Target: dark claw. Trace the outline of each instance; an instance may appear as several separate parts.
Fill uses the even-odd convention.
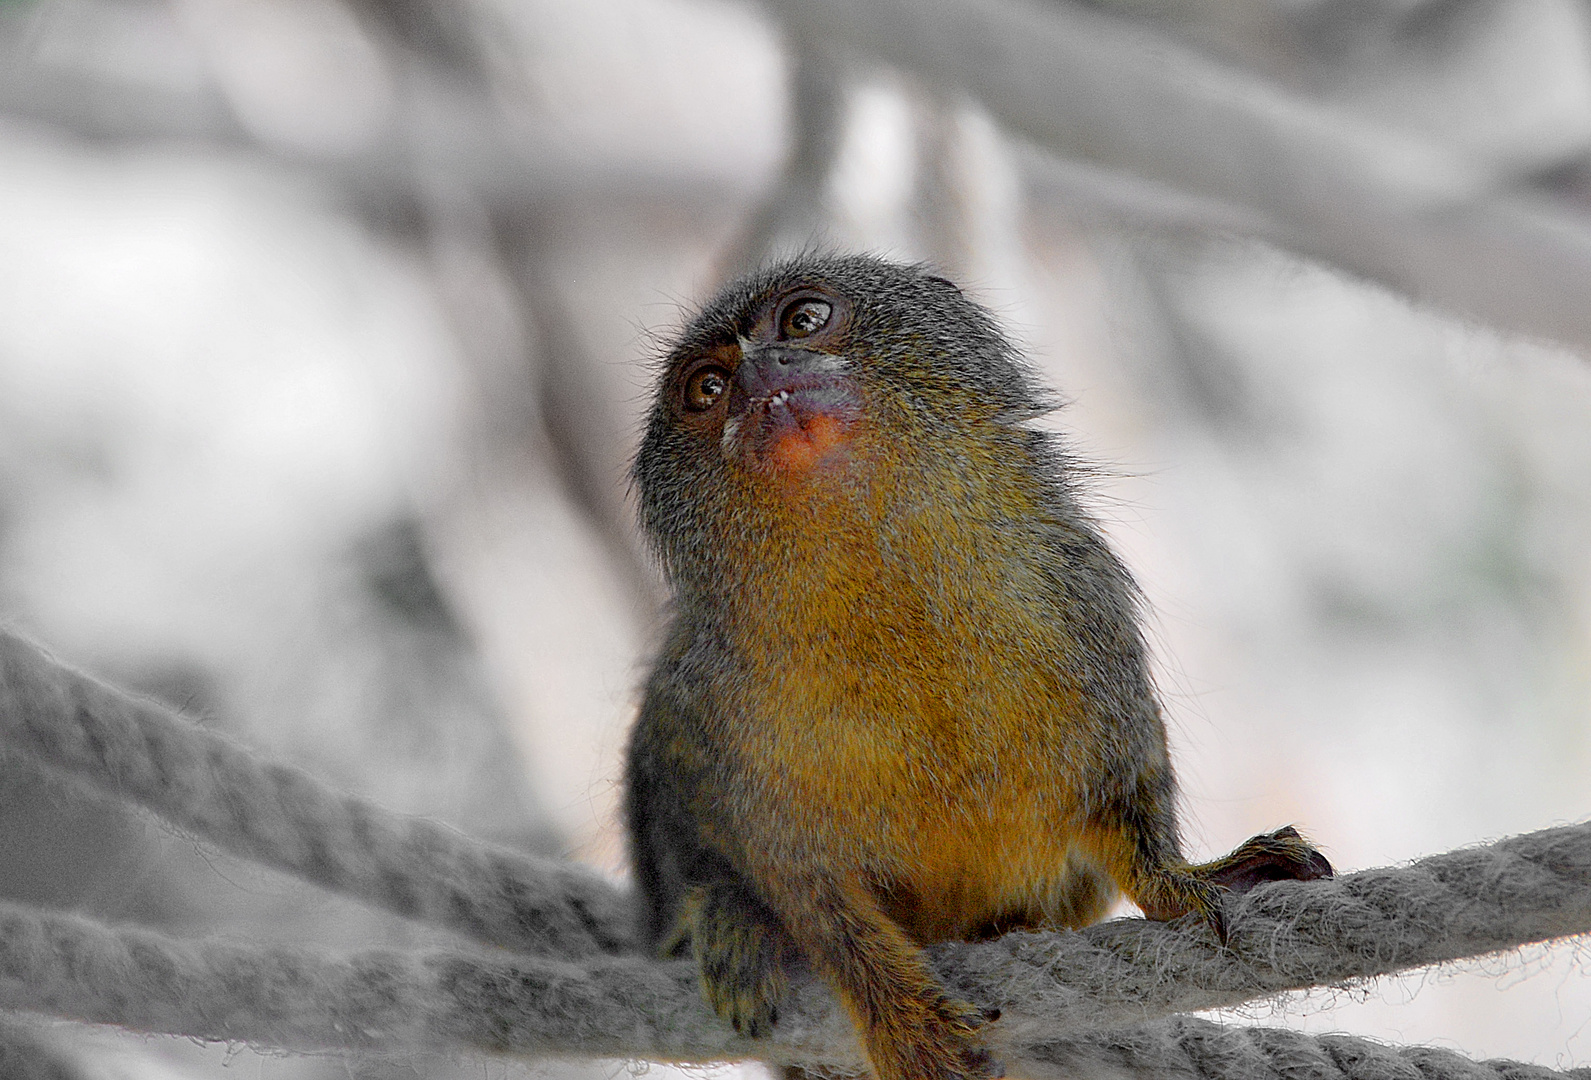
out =
[[[1224,947],[1229,944],[1229,928],[1227,924],[1224,911],[1220,906],[1211,909],[1207,914],[1207,919],[1220,945]]]

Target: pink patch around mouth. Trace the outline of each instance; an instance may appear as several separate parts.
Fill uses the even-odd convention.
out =
[[[789,475],[807,474],[843,450],[848,441],[855,410],[849,400],[835,400],[833,395],[797,390],[781,392],[767,399],[754,401],[741,420],[741,454],[748,465]]]
[[[846,441],[848,425],[836,417],[821,412],[798,420],[787,429],[773,431],[767,457],[772,464],[786,472],[807,472],[827,458],[832,452]]]

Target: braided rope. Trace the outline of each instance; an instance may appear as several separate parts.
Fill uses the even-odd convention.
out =
[[[580,961],[460,952],[363,953],[336,960],[314,951],[209,941],[179,941],[143,930],[114,930],[80,918],[0,904],[0,1005],[207,1039],[239,1040],[292,1049],[365,1048],[397,1044],[533,1054],[624,1056],[699,1062],[741,1057],[851,1069],[861,1066],[850,1025],[821,983],[798,979],[771,1040],[741,1041],[701,1003],[693,963],[595,956]],[[1141,1026],[1179,1011],[1237,1004],[1290,988],[1334,984],[1591,929],[1591,823],[1546,831],[1435,857],[1401,869],[1368,871],[1333,881],[1265,885],[1233,906],[1230,947],[1220,948],[1202,924],[1121,920],[1076,933],[1014,934],[989,942],[935,947],[940,974],[969,997],[1004,1013],[990,1034],[998,1052],[1035,1075],[1061,1075],[1090,1054],[1106,1062],[1141,1045],[1172,1056],[1219,1044],[1194,1040],[1194,1028]],[[1131,1037],[1100,1034],[1137,1027]]]
[[[316,952],[209,940],[186,941],[0,904],[0,1006],[160,1032],[305,1050],[407,1047],[708,1062],[740,1057],[854,1070],[862,1065],[851,1027],[824,986],[799,979],[772,1040],[740,1040],[700,1002],[693,964],[599,955],[622,947],[624,898],[591,874],[497,850],[428,822],[403,818],[331,791],[298,770],[270,764],[165,710],[65,669],[22,640],[0,633],[0,742],[226,847],[380,906],[541,956],[371,952],[335,959]],[[1170,1014],[1233,1005],[1291,989],[1337,984],[1591,931],[1591,823],[1548,830],[1329,881],[1274,883],[1229,901],[1230,942],[1222,948],[1202,923],[1122,920],[1070,934],[1010,934],[991,942],[938,946],[932,952],[944,979],[968,998],[1003,1011],[991,1034],[997,1051],[1035,1077],[1142,1071],[1182,1076],[1420,1076],[1430,1054],[1363,1049],[1283,1032],[1242,1035]],[[1512,1064],[1490,1073],[1456,1056],[1440,1076],[1527,1075]]]
[[[107,928],[78,917],[34,913],[14,905],[0,905],[0,1004],[144,1030],[302,1050],[458,1051],[663,1059],[692,1062],[745,1058],[855,1070],[861,1065],[848,1025],[830,1009],[813,1010],[803,1001],[801,1046],[788,1037],[784,1020],[775,1039],[754,1042],[736,1036],[702,1005],[692,965],[600,956],[577,962],[528,958],[497,959],[460,952],[417,954],[371,952],[334,960],[309,950],[208,941],[181,942],[147,931]],[[1555,1077],[1591,1080],[1591,1068],[1559,1072],[1508,1061],[1478,1063],[1448,1051],[1422,1047],[1396,1048],[1348,1036],[1314,1036],[1271,1028],[1224,1026],[1192,1017],[1175,1017],[1133,1027],[1046,1038],[1019,1047],[1002,1037],[997,1044],[1024,1076],[1075,1080],[1133,1075],[1180,1080],[1544,1080]],[[5,1059],[6,1027],[0,1023],[0,1062]],[[12,1054],[31,1061],[26,1045]]]
[[[1000,1007],[1009,1018],[1013,1039],[1034,1041],[1055,1030],[1084,1031],[1134,1024],[1173,1013],[1223,1007],[1289,990],[1348,983],[1418,967],[1488,954],[1530,943],[1591,932],[1591,824],[1587,823],[1546,830],[1433,856],[1403,867],[1372,869],[1325,881],[1273,883],[1228,900],[1229,943],[1223,949],[1206,926],[1188,918],[1170,924],[1118,919],[1075,934],[1012,933],[986,943],[945,945],[938,949],[952,982],[980,1002]]]
[[[1128,1030],[1059,1041],[1033,1048],[1033,1057],[1043,1065],[1032,1074],[1070,1078],[1074,1080],[1120,1080],[1125,1076],[1153,1077],[1157,1080],[1549,1080],[1553,1078],[1591,1080],[1591,1067],[1561,1071],[1505,1060],[1478,1062],[1451,1051],[1430,1047],[1393,1047],[1362,1038],[1340,1035],[1313,1036],[1283,1029],[1222,1025],[1194,1017],[1177,1017]]]
[[[396,815],[364,800],[333,791],[298,768],[263,761],[234,742],[194,724],[161,705],[126,694],[55,662],[36,646],[0,630],[0,748],[11,753],[25,753],[108,794],[141,805],[175,825],[236,854],[271,865],[395,913],[459,931],[483,942],[535,953],[580,956],[623,949],[630,935],[624,897],[595,873],[567,863],[537,859],[476,841],[434,822]]]
[[[146,1031],[304,1051],[420,1048],[593,1056],[638,1055],[703,1060],[749,1055],[744,1042],[738,1056],[728,1049],[738,1040],[701,1002],[690,962],[652,963],[637,957],[589,956],[583,962],[497,953],[368,951],[335,958],[317,949],[205,939],[184,940],[142,929],[112,928],[84,918],[0,902],[0,1006]]]

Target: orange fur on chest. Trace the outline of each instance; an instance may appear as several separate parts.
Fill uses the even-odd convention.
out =
[[[834,679],[819,668],[794,665],[770,685],[748,733],[748,760],[769,766],[760,786],[769,806],[801,808],[781,820],[800,840],[895,896],[895,917],[922,941],[964,937],[1006,913],[1037,910],[1064,870],[1074,845],[1064,756],[1065,702],[1006,683],[996,692],[963,693],[955,664],[946,664],[933,679],[922,669],[904,677]]]
[[[782,568],[759,598],[759,617],[744,625],[741,655],[758,658],[742,709],[744,757],[769,805],[804,808],[782,823],[806,842],[843,857],[898,898],[909,927],[925,940],[963,936],[1004,911],[1032,906],[1065,865],[1072,844],[1066,734],[1080,703],[1060,673],[1067,648],[1043,613],[1022,605],[1022,569],[987,531],[974,534],[954,519],[911,521],[886,542],[871,530],[859,534],[819,519],[817,526],[767,564]]]

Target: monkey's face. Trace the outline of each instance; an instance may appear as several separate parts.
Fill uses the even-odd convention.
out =
[[[844,352],[853,309],[847,297],[821,285],[800,285],[769,297],[737,333],[735,342],[716,345],[681,367],[663,393],[671,398],[680,425],[703,439],[702,452],[710,454],[714,442],[728,469],[740,468],[771,483],[802,483],[810,472],[840,463],[851,454],[851,439],[863,417],[863,399],[856,365]]]
[[[902,497],[919,501],[942,497],[936,479],[946,458],[960,459],[1009,435],[1016,422],[1040,411],[1026,373],[991,318],[950,283],[919,270],[864,257],[798,260],[726,287],[689,325],[666,359],[635,469],[644,525],[676,579],[687,564],[711,561],[722,548],[784,528],[841,529],[858,514],[877,516],[883,503]]]

